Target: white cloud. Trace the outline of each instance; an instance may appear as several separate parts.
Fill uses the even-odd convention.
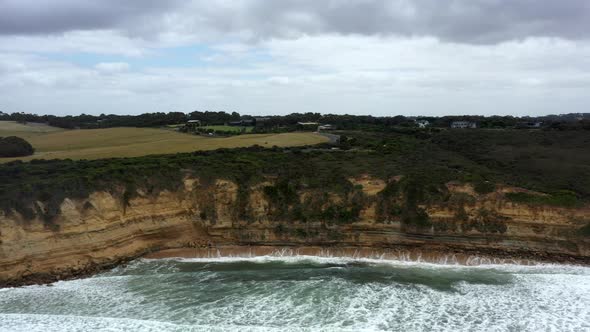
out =
[[[124,62],[102,62],[104,63],[99,63],[95,65],[95,67],[98,71],[109,74],[124,72],[129,70],[129,64]]]
[[[137,39],[112,31],[78,32],[67,32],[61,36],[0,37],[0,105],[3,110],[58,114],[97,113],[137,113],[159,111],[191,111],[195,109],[224,110],[255,114],[283,114],[294,112],[350,113],[380,115],[411,114],[535,114],[585,112],[590,99],[586,91],[590,90],[590,43],[553,38],[528,38],[521,41],[509,41],[491,45],[445,42],[433,37],[412,38],[408,37],[328,34],[306,35],[293,39],[268,39],[256,43],[225,40],[207,46],[214,52],[201,57],[206,65],[191,66],[169,63],[164,66],[140,66],[135,61],[148,59],[168,47],[195,43],[189,38],[170,37],[167,41]],[[105,55],[110,60],[84,65],[57,59],[70,52],[84,52],[95,55]]]
[[[268,77],[268,82],[275,84],[286,85],[290,83],[290,81],[289,77],[283,76],[274,76],[269,78]]]

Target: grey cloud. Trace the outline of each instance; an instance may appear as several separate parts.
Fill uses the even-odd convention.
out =
[[[530,37],[554,37],[577,40],[590,38],[590,1],[580,0],[413,0],[352,0],[348,1],[328,0],[249,0],[237,1],[217,0],[185,2],[173,1],[136,1],[28,0],[0,0],[0,34],[52,33],[78,29],[114,28],[132,34],[148,37],[170,31],[179,34],[199,36],[214,33],[238,33],[254,40],[273,38],[290,38],[305,34],[333,33],[338,34],[423,36],[432,36],[448,41],[463,43],[493,43]]]
[[[129,28],[138,23],[146,24],[145,19],[149,17],[157,18],[160,14],[178,7],[180,0],[167,1],[151,0],[0,0],[0,34],[9,35],[52,34],[75,30],[84,30]]]
[[[322,33],[376,35],[432,36],[448,41],[474,43],[492,43],[529,37],[559,37],[569,39],[590,39],[590,1],[565,0],[561,1],[547,0],[399,0],[318,1],[314,0],[269,1],[247,1],[248,5],[232,12],[228,17],[224,12],[216,13],[216,22],[223,22],[220,26],[251,31],[252,35],[260,38],[280,36],[284,34],[295,33],[309,34]],[[297,21],[294,17],[308,16],[309,21]]]

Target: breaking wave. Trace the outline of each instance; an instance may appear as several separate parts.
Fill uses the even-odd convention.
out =
[[[50,286],[33,286],[0,290],[0,331],[6,331],[241,331],[539,331],[577,331],[590,330],[590,267],[555,265],[482,264],[475,266],[363,258],[270,255],[258,257],[237,257],[140,259],[126,266],[86,279],[58,282]]]

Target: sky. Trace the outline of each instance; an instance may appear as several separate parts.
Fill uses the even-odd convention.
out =
[[[263,115],[311,112],[384,116],[403,115],[450,115],[467,114],[516,116],[590,112],[590,0],[202,0],[0,0],[0,111],[63,115],[86,114],[137,114],[149,112],[236,111],[242,114]]]

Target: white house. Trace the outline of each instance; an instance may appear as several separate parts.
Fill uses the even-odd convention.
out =
[[[430,124],[431,123],[427,120],[421,119],[423,120],[417,120],[415,121],[418,127],[421,128],[425,128],[429,126]]]

